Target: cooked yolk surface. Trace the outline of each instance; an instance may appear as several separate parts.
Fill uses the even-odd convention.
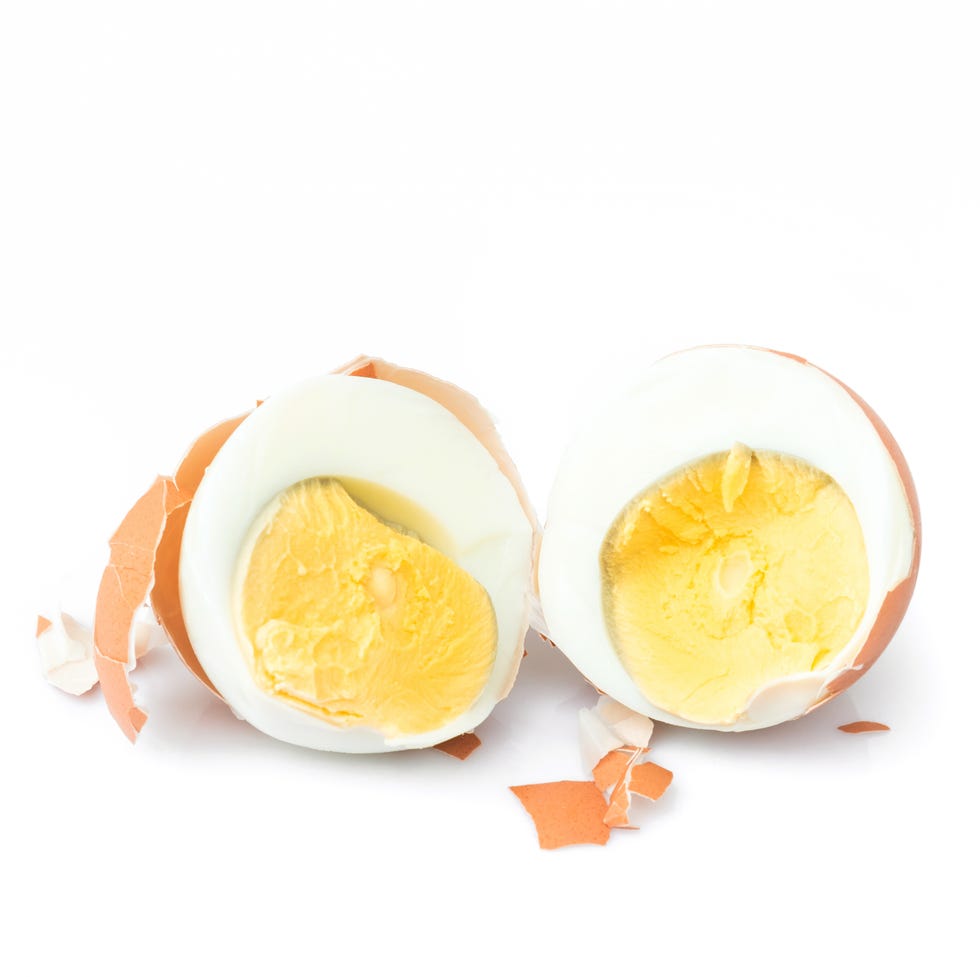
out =
[[[337,726],[369,725],[387,736],[419,734],[444,726],[470,707],[488,682],[498,638],[491,599],[481,585],[444,554],[411,535],[391,527],[354,501],[338,480],[325,478],[302,481],[283,492],[259,519],[259,525],[243,555],[238,590],[238,617],[250,666],[259,688]]]
[[[608,633],[628,673],[651,702],[677,716],[696,723],[723,724],[735,721],[759,686],[780,677],[821,668],[848,642],[864,613],[868,597],[868,567],[862,531],[850,499],[830,476],[798,459],[737,444],[729,452],[703,458],[650,487],[626,506],[607,533],[600,554],[604,609]]]

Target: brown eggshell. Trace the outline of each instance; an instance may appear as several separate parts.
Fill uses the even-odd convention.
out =
[[[642,747],[612,749],[594,767],[592,773],[597,787],[604,793],[609,791],[609,800],[603,822],[610,827],[621,828],[633,827],[629,820],[629,810],[631,805],[632,781],[637,762],[645,751]]]
[[[672,772],[650,761],[637,762],[646,751],[639,749],[629,750],[620,749],[611,751],[596,764],[593,774],[596,785],[603,793],[610,791],[608,804],[603,822],[610,827],[620,828],[633,827],[628,819],[633,794],[653,800],[659,799],[671,784],[673,777]]]
[[[651,800],[656,800],[660,798],[671,784],[673,777],[672,772],[652,762],[648,761],[634,766],[631,773],[629,788],[632,793],[641,795]]]
[[[626,777],[616,784],[611,793],[606,811],[603,817],[604,823],[611,828],[629,828],[634,827],[629,820],[629,811],[631,803],[631,796],[627,784]]]
[[[869,721],[856,721],[839,726],[838,729],[846,733],[854,734],[879,731],[889,731],[890,727],[884,723]]]
[[[168,517],[156,551],[155,562],[155,583],[150,597],[154,611],[170,642],[185,665],[214,694],[219,695],[199,662],[188,637],[182,614],[179,589],[179,564],[182,536],[190,505],[208,466],[223,445],[248,414],[244,414],[213,426],[195,441],[178,467],[174,480],[182,495],[182,501]]]
[[[434,746],[433,748],[461,760],[465,760],[481,745],[481,741],[475,733],[470,732],[459,735],[449,740]]]
[[[603,819],[607,810],[607,803],[602,793],[592,781],[562,781],[510,787],[533,819],[542,849],[554,849],[570,845],[583,844],[605,845],[609,839],[610,829]]]
[[[595,766],[592,771],[594,781],[599,789],[604,792],[614,788],[620,782],[624,780],[631,764],[638,755],[638,751],[630,751],[615,749],[606,754]]]
[[[129,739],[134,742],[146,719],[146,712],[135,706],[127,674],[130,667],[130,639],[136,613],[146,600],[153,585],[154,557],[168,516],[183,500],[174,480],[160,476],[127,514],[110,541],[110,559],[102,578],[97,596],[94,626],[95,661],[100,683],[110,712]]]

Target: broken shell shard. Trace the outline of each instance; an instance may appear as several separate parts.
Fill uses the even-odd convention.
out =
[[[430,746],[473,728],[510,689],[520,661],[530,604],[531,561],[538,529],[527,495],[486,411],[471,395],[443,381],[364,356],[331,375],[304,385],[310,405],[327,390],[333,409],[314,420],[305,417],[295,389],[260,403],[256,410],[213,427],[194,443],[172,478],[159,478],[126,518],[113,538],[112,559],[103,579],[96,619],[99,672],[111,711],[126,734],[134,740],[146,717],[133,701],[126,674],[132,666],[133,615],[149,594],[152,606],[172,645],[191,672],[238,714],[276,737],[316,748],[360,752]],[[232,678],[247,655],[236,634],[235,663],[224,662],[211,644],[216,632],[208,618],[224,615],[223,600],[211,600],[203,613],[198,594],[209,587],[235,587],[231,577],[224,583],[200,576],[200,568],[211,559],[215,527],[243,494],[263,503],[308,475],[367,478],[384,487],[405,479],[392,457],[371,457],[385,451],[381,428],[401,426],[416,439],[411,468],[447,483],[426,498],[442,498],[455,515],[436,510],[435,518],[461,524],[462,488],[453,498],[453,481],[479,469],[483,483],[492,483],[496,501],[487,503],[487,489],[472,489],[474,497],[503,519],[484,539],[472,531],[453,556],[490,591],[501,636],[490,678],[477,700],[451,722],[420,735],[385,736],[354,722],[350,728],[307,715],[293,703],[276,704],[271,696]],[[295,450],[285,464],[276,462],[282,444],[295,444],[300,429],[306,432],[314,460],[303,460]],[[213,489],[234,458],[246,465],[224,497]],[[225,538],[223,559],[236,561],[248,534],[243,522],[238,539]],[[262,468],[248,460],[253,450],[262,454]],[[424,496],[428,490],[418,477],[413,485]],[[275,431],[276,416],[289,428]],[[439,437],[447,437],[448,453],[441,449]],[[273,464],[282,464],[282,472],[269,475]],[[402,594],[390,588],[389,603]],[[194,515],[210,506],[210,516]]]
[[[91,631],[67,614],[60,613],[51,620],[38,616],[37,643],[43,673],[48,682],[65,692],[75,695],[80,695],[90,690],[99,681],[94,659],[94,646]]]
[[[635,764],[632,769],[629,785],[629,789],[632,793],[641,795],[651,800],[658,800],[665,792],[672,782],[673,776],[672,772],[651,761]]]
[[[95,662],[101,687],[111,713],[127,737],[134,743],[146,720],[146,713],[135,704],[127,673],[134,667],[136,658],[133,640],[133,629],[137,614],[147,598],[153,585],[155,555],[168,514],[183,500],[174,480],[160,476],[128,513],[110,540],[110,561],[104,572],[97,597],[94,628]]]
[[[646,748],[649,743],[655,726],[651,719],[630,709],[609,696],[600,693],[596,706],[579,711],[579,738],[584,767],[588,771],[594,773],[597,764],[604,758],[624,746]]]
[[[570,845],[585,844],[606,845],[610,834],[609,826],[604,820],[608,805],[602,793],[592,781],[560,781],[556,782],[516,786],[510,788],[533,819],[542,849],[555,849]]]
[[[885,731],[889,731],[890,727],[883,723],[871,721],[856,721],[839,726],[838,729],[846,733],[855,734],[859,733]]]
[[[190,505],[208,466],[228,438],[248,415],[243,414],[215,425],[198,438],[187,452],[175,473],[174,480],[181,494],[181,500],[168,515],[156,550],[154,562],[154,585],[150,596],[152,607],[173,648],[190,671],[213,693],[218,694],[197,658],[186,631],[181,610],[178,576],[182,537]]]
[[[597,763],[592,772],[597,787],[608,796],[608,807],[603,821],[611,827],[623,828],[630,827],[629,814],[633,793],[657,801],[671,784],[673,775],[670,771],[650,761],[641,761],[647,750],[638,747],[614,749]]]
[[[481,741],[476,734],[470,732],[461,734],[443,743],[435,744],[434,748],[459,760],[465,760],[481,745]]]
[[[81,695],[93,688],[100,681],[96,665],[93,630],[66,613],[61,611],[51,619],[38,615],[36,637],[42,673],[48,682],[63,691],[75,695]],[[166,644],[166,635],[151,617],[149,608],[142,606],[135,616],[131,636],[133,659],[138,660],[155,647]]]
[[[752,347],[702,347],[662,359],[616,403],[594,417],[567,449],[554,483],[536,576],[549,634],[591,683],[639,713],[683,726],[725,730],[757,729],[798,717],[833,697],[866,672],[893,636],[908,605],[917,574],[921,544],[919,506],[907,462],[880,418],[849,387],[798,357]],[[825,555],[827,526],[835,519],[833,533],[848,542]]]
[[[604,792],[615,789],[617,785],[625,781],[629,769],[639,754],[639,750],[630,750],[614,749],[604,756],[595,766],[592,771],[594,780],[598,788]]]

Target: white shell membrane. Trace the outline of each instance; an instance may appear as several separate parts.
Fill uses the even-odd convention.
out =
[[[659,361],[623,397],[596,416],[566,449],[551,493],[538,570],[539,593],[549,634],[579,670],[598,688],[640,713],[681,726],[734,730],[761,728],[798,717],[819,699],[825,686],[852,663],[865,643],[887,593],[908,575],[914,551],[914,530],[910,508],[896,465],[864,410],[841,384],[814,366],[771,351],[747,347],[702,347],[678,353]],[[756,450],[767,450],[800,457],[833,477],[851,499],[863,532],[869,567],[869,595],[866,611],[849,643],[822,670],[785,677],[762,687],[732,726],[699,726],[664,711],[640,692],[621,663],[606,630],[601,591],[600,548],[607,532],[626,503],[660,478],[702,457],[729,450],[737,440]]]
[[[200,662],[219,693],[238,716],[274,738],[306,747],[352,753],[377,752],[431,746],[476,727],[507,690],[527,627],[533,532],[514,489],[485,448],[450,411],[416,391],[380,380],[331,374],[312,379],[265,401],[236,429],[211,463],[192,502],[183,536],[179,572],[181,602],[188,635]],[[255,685],[239,640],[234,615],[233,587],[242,546],[256,518],[278,493],[301,480],[320,476],[360,479],[389,488],[433,515],[451,542],[449,556],[487,590],[496,613],[498,636],[496,658],[487,684],[472,707],[451,724],[428,733],[389,739],[367,727],[339,728],[267,695]]]

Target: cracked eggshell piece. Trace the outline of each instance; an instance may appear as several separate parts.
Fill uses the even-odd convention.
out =
[[[81,695],[99,683],[99,676],[96,664],[93,631],[67,613],[61,612],[51,620],[39,615],[36,636],[42,671],[49,683],[70,694]],[[152,616],[145,604],[135,615],[132,633],[132,650],[134,661],[140,659],[151,650],[166,643],[166,636]]]
[[[581,754],[586,772],[593,773],[597,764],[605,757],[623,747],[647,748],[652,736],[654,725],[650,718],[631,709],[607,695],[601,694],[595,707],[581,709],[579,713],[579,735]]]
[[[509,787],[533,820],[541,848],[547,850],[582,844],[604,845],[609,841],[610,827],[605,820],[608,805],[603,794],[593,781],[559,781]]]
[[[461,734],[447,741],[435,745],[434,749],[462,761],[467,759],[481,745],[481,741],[475,733],[470,732]]]
[[[95,653],[92,632],[69,615],[60,612],[51,620],[42,617],[38,617],[37,644],[43,675],[48,682],[63,691],[73,695],[80,695],[92,689],[98,682],[98,674],[94,659]]]
[[[894,635],[907,608],[917,576],[921,543],[921,515],[908,464],[884,423],[856,393],[828,373],[796,356],[753,347],[717,346],[689,349],[661,360],[617,401],[598,414],[567,448],[553,486],[537,572],[539,593],[549,635],[592,684],[639,713],[681,726],[729,730],[754,730],[799,717],[847,688],[873,664]],[[853,503],[866,548],[870,589],[865,611],[853,635],[831,660],[817,670],[783,677],[759,687],[733,722],[723,725],[695,723],[662,708],[641,692],[620,661],[607,630],[603,608],[600,551],[607,533],[628,502],[663,477],[699,459],[729,450],[738,443],[803,459],[833,477]]]
[[[646,750],[640,747],[626,747],[611,751],[594,766],[592,773],[595,784],[608,798],[608,807],[603,821],[610,827],[623,828],[633,828],[629,816],[633,794],[639,795],[654,801],[659,799],[671,784],[673,777],[672,772],[651,761],[641,759],[646,755]]]
[[[238,716],[277,738],[309,747],[347,752],[373,752],[431,746],[473,729],[511,689],[523,654],[523,640],[531,604],[531,566],[540,531],[526,492],[487,412],[472,395],[444,381],[373,358],[362,356],[330,375],[312,380],[260,404],[256,410],[213,427],[194,443],[172,480],[174,504],[167,509],[153,554],[151,603],[161,624],[186,666]],[[304,477],[334,473],[363,478],[396,491],[436,515],[451,532],[457,552],[451,556],[489,591],[498,617],[498,647],[490,679],[475,704],[452,724],[426,734],[387,740],[364,727],[337,728],[316,717],[291,709],[260,692],[247,672],[230,617],[232,568],[249,526],[271,497]],[[474,514],[482,503],[496,514],[494,525],[482,533],[474,529]],[[368,452],[362,440],[368,432],[381,438]],[[195,559],[183,559],[188,538]],[[428,445],[429,454],[419,457],[419,445]]]
[[[135,704],[128,674],[136,664],[136,628],[139,614],[154,584],[155,556],[168,516],[183,500],[174,480],[160,476],[126,515],[110,541],[110,560],[103,574],[96,601],[94,628],[95,663],[101,687],[108,707],[119,726],[131,741],[135,741],[147,718],[145,711]]]
[[[890,727],[883,723],[871,721],[855,721],[839,726],[838,729],[846,733],[853,734],[872,732],[881,732],[890,731]]]

